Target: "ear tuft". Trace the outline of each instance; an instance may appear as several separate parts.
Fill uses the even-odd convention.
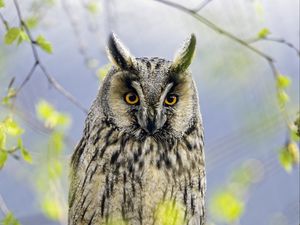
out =
[[[111,33],[109,37],[107,49],[107,53],[110,60],[113,64],[123,69],[129,69],[133,66],[133,62],[134,58],[130,53],[128,49],[124,46],[114,33]]]
[[[180,72],[184,72],[190,65],[192,61],[194,55],[196,44],[196,38],[194,34],[191,34],[189,38],[185,41],[183,45],[179,50],[175,56],[173,62],[172,66],[171,64],[171,69],[172,71],[177,73]]]

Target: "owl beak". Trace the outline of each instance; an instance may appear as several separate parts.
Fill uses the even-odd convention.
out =
[[[146,113],[140,117],[139,118],[139,123],[143,130],[147,132],[148,134],[152,134],[156,133],[164,124],[166,122],[162,120],[160,114],[155,112],[154,110],[149,110],[148,113]]]
[[[146,124],[146,128],[145,126],[147,132],[151,134],[154,134],[156,132],[157,128],[156,122],[154,118],[148,118],[148,120]]]

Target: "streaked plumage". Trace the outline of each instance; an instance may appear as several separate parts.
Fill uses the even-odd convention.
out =
[[[193,35],[186,42],[173,61],[157,58],[134,58],[113,34],[109,40],[108,51],[109,57],[114,65],[103,82],[98,95],[91,108],[87,117],[83,136],[76,148],[72,158],[71,179],[69,198],[69,225],[95,225],[108,224],[113,220],[120,219],[131,225],[162,225],[157,215],[157,207],[163,202],[167,201],[176,202],[185,214],[183,224],[194,225],[204,225],[205,172],[203,142],[203,130],[196,88],[191,76],[187,69],[191,62],[195,47],[195,39]],[[134,93],[139,99],[138,104],[130,105],[124,99],[125,93]],[[166,105],[166,97],[171,100],[178,99],[175,105]]]

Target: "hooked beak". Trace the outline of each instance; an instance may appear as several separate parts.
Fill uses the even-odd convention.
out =
[[[150,109],[146,110],[142,110],[138,115],[138,122],[142,129],[148,133],[149,134],[153,134],[157,132],[165,123],[166,122],[166,118],[161,112],[157,112],[157,111],[153,109]]]

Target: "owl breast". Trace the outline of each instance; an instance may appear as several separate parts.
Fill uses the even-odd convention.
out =
[[[160,139],[154,136],[146,136],[142,139],[138,139],[118,129],[110,123],[103,121],[99,124],[89,128],[88,136],[83,138],[79,144],[73,156],[73,169],[70,200],[69,225],[89,225],[110,224],[113,220],[117,224],[123,224],[119,221],[124,221],[131,225],[162,225],[159,211],[159,207],[166,202],[174,203],[183,216],[174,219],[174,224],[204,225],[204,204],[205,178],[202,129],[198,120],[193,124],[181,138]]]

